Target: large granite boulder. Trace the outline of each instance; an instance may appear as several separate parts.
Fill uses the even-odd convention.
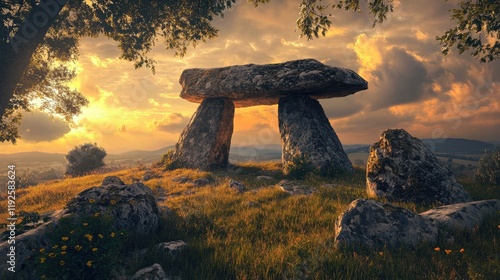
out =
[[[343,97],[368,88],[367,82],[352,70],[327,66],[313,59],[304,59],[275,64],[258,65],[252,64],[206,69],[185,69],[179,79],[182,86],[181,97],[189,101],[199,103],[208,98],[225,98],[233,101],[236,107],[244,107],[258,105],[268,105],[277,104],[281,97],[300,94],[309,96],[316,99],[338,97]]]
[[[286,171],[288,165],[294,164],[295,158],[299,158],[303,157],[312,167],[321,173],[330,174],[333,172],[342,171],[353,172],[353,167],[347,155],[344,151],[341,143],[324,112],[319,102],[316,100],[304,95],[295,95],[281,98],[279,102],[278,110],[279,126],[282,142],[282,161]]]
[[[428,217],[434,221],[439,225],[454,230],[459,230],[472,231],[481,225],[486,217],[498,215],[500,208],[500,200],[496,199],[492,199],[490,200],[477,201],[441,206],[421,213],[422,216]]]
[[[370,197],[383,197],[393,201],[414,202],[424,204],[450,204],[471,201],[471,197],[457,181],[450,170],[440,164],[432,152],[418,139],[413,137],[403,129],[389,129],[382,134],[378,142],[372,145],[367,163],[367,192]]]
[[[366,248],[381,249],[385,247],[396,248],[402,246],[414,247],[420,244],[425,243],[433,244],[437,242],[438,236],[438,227],[430,218],[416,214],[409,210],[391,204],[378,202],[373,200],[361,199],[357,199],[351,203],[346,211],[339,216],[335,223],[335,238],[334,245],[337,247],[347,247],[349,248],[361,246]]]
[[[205,99],[199,107],[182,133],[174,151],[173,160],[183,167],[194,168],[205,170],[220,168],[225,168],[228,164],[229,153],[233,129],[234,107],[233,103],[228,100],[220,98]]]
[[[52,246],[50,235],[59,224],[62,217],[80,217],[84,215],[109,215],[117,227],[139,235],[153,234],[159,227],[160,212],[153,193],[149,188],[141,183],[135,183],[128,185],[124,184],[118,177],[112,176],[105,178],[101,186],[88,189],[83,191],[67,203],[64,209],[56,211],[51,215],[49,221],[23,234],[16,236],[16,273],[22,270],[22,275],[31,275],[26,279],[34,279],[34,266],[30,263],[40,248],[45,247]],[[0,252],[6,252],[11,245],[6,242],[0,243]],[[4,270],[7,263],[3,262],[0,265],[0,270]]]
[[[115,225],[119,228],[140,235],[145,235],[153,233],[158,230],[160,217],[160,212],[153,191],[145,185],[141,183],[125,184],[117,177],[112,176],[104,179],[103,184],[99,187],[94,187],[84,190],[68,202],[64,212],[67,214],[75,214],[79,216],[93,215],[98,213],[111,216]]]

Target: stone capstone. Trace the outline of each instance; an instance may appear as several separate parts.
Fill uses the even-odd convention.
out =
[[[225,168],[228,164],[229,153],[233,128],[234,105],[231,101],[220,98],[210,98],[203,101],[191,119],[188,125],[183,131],[177,144],[173,156],[173,160],[183,167],[207,170],[218,168]]]
[[[299,95],[282,97],[279,101],[278,112],[278,120],[282,143],[282,161],[286,172],[288,165],[293,165],[297,158],[303,157],[313,168],[321,173],[328,174],[334,172],[343,171],[352,172],[353,168],[351,163],[343,149],[341,143],[318,101],[307,96]]]
[[[500,200],[494,199],[489,200],[477,201],[441,206],[421,213],[422,216],[428,217],[434,221],[439,225],[453,230],[461,230],[472,231],[481,225],[486,217],[498,215],[500,208]]]
[[[153,191],[141,183],[135,183],[128,185],[124,184],[118,177],[108,177],[103,180],[103,185],[99,187],[94,187],[84,190],[68,202],[64,210],[66,214],[75,214],[79,216],[94,215],[97,211],[102,215],[110,215],[116,227],[142,235],[153,234],[159,228],[160,213]]]
[[[281,97],[296,95],[306,95],[316,99],[338,97],[343,97],[368,88],[367,82],[352,70],[325,65],[313,59],[304,59],[275,64],[258,65],[252,64],[206,69],[185,69],[181,75],[180,80],[182,87],[180,96],[189,101],[199,103],[209,98],[223,98],[233,101],[236,107],[244,107],[258,105],[268,105],[277,104]]]
[[[372,145],[367,163],[367,192],[370,197],[386,198],[393,201],[413,202],[424,204],[450,204],[471,201],[471,197],[457,181],[450,170],[440,164],[432,152],[418,139],[413,137],[403,129],[389,129],[382,134],[378,142]]]
[[[392,248],[403,246],[414,247],[422,243],[434,244],[438,238],[438,227],[430,218],[416,214],[409,210],[391,204],[365,199],[357,199],[350,204],[347,210],[338,217],[335,223],[335,238],[334,245],[337,247],[357,247],[359,246],[376,249],[381,249],[385,246]]]

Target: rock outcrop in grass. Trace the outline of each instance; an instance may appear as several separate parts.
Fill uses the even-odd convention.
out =
[[[418,139],[413,137],[403,129],[390,129],[382,133],[379,141],[372,145],[367,163],[366,177],[366,186],[369,197],[385,198],[392,201],[411,202],[422,204],[451,204],[471,201],[471,197],[458,182],[450,170],[440,164],[434,154]]]

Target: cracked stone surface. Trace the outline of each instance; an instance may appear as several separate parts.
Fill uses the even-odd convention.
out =
[[[498,215],[500,208],[500,200],[496,199],[489,200],[475,201],[442,206],[421,213],[422,216],[429,217],[439,225],[450,229],[472,231],[475,227],[479,227],[483,222],[486,217],[491,216]]]
[[[386,198],[392,201],[413,202],[423,204],[436,204],[444,205],[471,201],[471,197],[465,190],[463,186],[458,183],[452,173],[445,166],[441,165],[433,153],[418,139],[413,137],[403,129],[390,129],[382,133],[378,142],[372,145],[367,163],[367,192],[370,197]]]
[[[414,247],[424,242],[431,244],[437,243],[438,235],[438,226],[429,218],[412,212],[412,211],[390,204],[367,199],[357,199],[350,204],[347,210],[338,217],[335,223],[335,246],[355,247],[360,245],[369,248],[380,249],[385,246],[393,248],[404,246]]]
[[[64,210],[65,214],[76,214],[80,216],[87,215],[92,215],[98,212],[111,215],[113,221],[118,228],[124,229],[130,232],[135,232],[141,235],[149,234],[154,232],[158,229],[160,217],[160,213],[153,191],[145,185],[141,183],[135,183],[128,185],[124,184],[118,177],[112,176],[105,178],[102,186],[89,188],[81,192],[68,202]]]
[[[305,156],[307,160],[318,172],[328,174],[332,172],[342,171],[353,172],[352,164],[344,151],[341,143],[325,114],[323,109],[318,101],[307,96],[298,95],[281,98],[279,102],[278,113],[279,126],[282,142],[282,161],[284,166],[292,164],[295,157]]]
[[[201,104],[182,133],[178,142],[176,145],[173,157],[177,161],[184,167],[197,169],[208,170],[227,167],[228,163],[230,146],[233,130],[234,105],[231,101],[220,98],[205,99]]]
[[[253,64],[205,69],[185,69],[181,75],[180,80],[182,87],[180,96],[189,101],[199,103],[208,98],[225,98],[233,101],[236,107],[245,107],[259,105],[276,105],[281,97],[292,95],[307,95],[316,99],[339,97],[343,97],[368,88],[368,82],[350,69],[328,66],[313,59],[304,59],[274,64],[257,65]]]
[[[110,176],[105,178],[100,187],[92,187],[81,192],[68,202],[66,207],[51,214],[49,221],[16,237],[16,271],[23,270],[34,277],[29,279],[35,279],[34,272],[34,266],[30,264],[29,260],[36,256],[38,250],[42,247],[48,247],[52,246],[51,234],[58,225],[62,217],[66,217],[86,215],[94,215],[97,211],[102,215],[110,215],[113,221],[117,227],[131,233],[135,233],[143,236],[149,234],[153,234],[158,228],[161,213],[156,202],[153,191],[141,183],[135,183],[127,185],[120,179],[115,176]],[[0,244],[0,251],[5,251],[10,246],[6,241]],[[0,269],[4,269],[7,263],[1,263]],[[167,210],[162,213],[167,214]],[[172,216],[172,212],[167,215]]]

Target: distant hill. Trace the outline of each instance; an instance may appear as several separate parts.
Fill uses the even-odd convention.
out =
[[[440,139],[424,139],[422,140],[434,153],[439,154],[444,154],[467,155],[480,155],[484,154],[485,150],[489,150],[494,149],[495,145],[493,144],[480,141],[476,140],[472,140],[456,138],[444,138]]]
[[[157,150],[149,151],[139,150],[135,150],[117,154],[109,154],[108,157],[114,159],[132,158],[134,157],[143,158],[158,157],[158,158],[169,150],[175,147],[176,146],[172,145]]]
[[[11,163],[18,162],[66,162],[64,154],[55,153],[33,152],[19,152],[21,153],[5,154],[0,154],[0,160],[3,162],[13,162]]]
[[[423,139],[422,141],[435,153],[440,155],[451,154],[478,157],[483,154],[485,150],[494,148],[495,144],[474,140],[451,138],[444,139]],[[232,146],[230,152],[230,160],[237,161],[253,160],[256,161],[281,159],[281,145],[274,144],[272,145],[248,146]],[[65,154],[55,153],[33,152],[21,152],[23,153],[5,154],[0,154],[0,161],[10,163],[21,162],[32,165],[31,168],[36,167],[38,163],[51,163],[66,164]],[[150,163],[159,159],[168,150],[174,148],[174,144],[157,150],[149,151],[137,150],[116,154],[109,154],[104,161],[112,162],[116,164],[124,164],[122,163],[134,164],[138,161],[145,163]],[[344,145],[344,149],[347,154],[358,153],[368,153],[371,145],[363,144],[355,145]]]

